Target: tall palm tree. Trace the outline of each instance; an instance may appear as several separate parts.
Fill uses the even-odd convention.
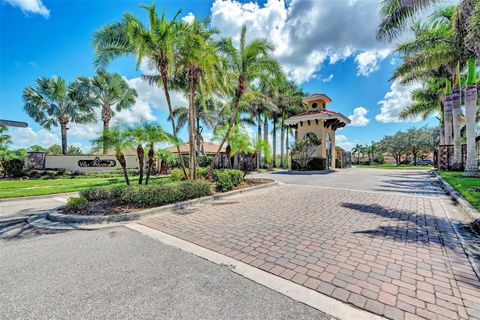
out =
[[[91,141],[93,150],[103,150],[104,144],[106,142],[109,149],[113,149],[115,153],[115,156],[122,168],[126,185],[129,186],[130,184],[124,151],[131,146],[130,142],[128,138],[128,132],[123,128],[118,127],[114,127],[105,132],[102,132],[100,136],[95,139]]]
[[[119,57],[127,55],[135,55],[137,59],[137,70],[142,62],[150,62],[151,66],[155,68],[159,75],[142,75],[148,82],[163,88],[169,111],[171,124],[176,146],[180,161],[181,167],[186,178],[187,174],[184,162],[183,157],[180,151],[178,135],[174,117],[172,117],[173,109],[170,96],[170,86],[173,80],[173,70],[172,65],[175,61],[175,50],[178,34],[178,23],[176,19],[180,12],[178,12],[171,21],[167,21],[164,11],[159,18],[156,9],[156,4],[150,6],[140,6],[147,11],[149,18],[149,28],[144,27],[139,19],[130,14],[125,14],[123,20],[104,26],[94,34],[95,61],[95,65],[101,67],[105,66],[112,60]]]
[[[153,168],[155,156],[155,151],[154,149],[156,144],[163,142],[175,142],[175,137],[164,130],[162,126],[156,123],[148,122],[142,123],[142,130],[144,131],[145,139],[148,149],[148,161],[147,172],[145,182],[148,186],[151,173]]]
[[[220,60],[217,54],[217,49],[213,41],[213,36],[217,33],[216,29],[210,28],[208,20],[202,21],[196,19],[191,23],[184,22],[180,25],[176,58],[176,66],[177,77],[181,77],[180,82],[184,84],[183,89],[187,94],[189,102],[189,162],[189,175],[191,179],[196,179],[196,154],[195,150],[196,132],[196,106],[195,108],[196,95],[200,92],[205,95],[210,94],[214,88],[220,88],[223,77]]]
[[[145,152],[143,146],[147,139],[145,131],[143,127],[139,126],[132,127],[126,127],[126,134],[131,142],[132,144],[136,144],[136,148],[137,156],[139,164],[139,178],[138,183],[140,186],[143,182],[144,171],[145,161],[144,162],[145,156]],[[103,131],[108,133],[108,129]]]
[[[96,121],[96,117],[93,111],[93,103],[89,98],[83,94],[79,87],[78,82],[68,83],[63,79],[55,76],[51,78],[41,77],[36,80],[37,88],[29,87],[25,88],[22,95],[24,103],[24,111],[43,127],[49,130],[53,127],[60,126],[61,130],[62,150],[62,154],[67,154],[68,150],[67,135],[67,125],[70,123],[92,123]]]
[[[476,137],[475,133],[476,127],[475,119],[477,115],[477,111],[478,107],[477,102],[477,89],[476,68],[474,59],[470,59],[468,62],[467,76],[465,92],[465,112],[466,124],[467,146],[467,156],[464,174],[466,176],[480,176],[476,155]]]
[[[462,115],[461,104],[461,100],[460,73],[460,69],[459,64],[457,64],[454,81],[453,85],[454,84],[451,97],[452,97],[453,107],[452,114],[453,118],[454,158],[454,162],[453,167],[457,170],[461,170],[463,161],[462,157],[461,140],[461,135],[462,125],[461,121]]]
[[[360,159],[360,155],[363,151],[363,146],[360,144],[356,144],[354,148],[352,149],[352,153],[356,155],[357,157],[357,159],[356,163],[358,166]]]
[[[241,31],[239,45],[237,49],[230,38],[224,39],[220,42],[220,49],[226,57],[228,67],[233,75],[232,77],[235,84],[235,92],[232,104],[229,124],[224,137],[221,142],[209,169],[210,173],[218,158],[221,150],[234,124],[238,106],[243,95],[248,89],[249,85],[256,79],[264,78],[273,73],[278,72],[279,68],[278,63],[270,57],[273,50],[273,45],[264,39],[255,39],[247,43],[246,37],[247,29],[244,25]]]
[[[89,94],[92,100],[96,102],[97,106],[101,108],[101,116],[103,124],[103,130],[104,132],[108,131],[110,122],[116,111],[118,112],[127,108],[134,104],[137,96],[137,92],[134,88],[130,88],[128,84],[120,74],[116,73],[109,73],[104,70],[98,70],[96,75],[92,78],[86,77],[79,77],[78,80],[80,84]],[[107,154],[107,146],[106,143],[103,149],[103,154]]]

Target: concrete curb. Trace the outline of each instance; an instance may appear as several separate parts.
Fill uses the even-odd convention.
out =
[[[2,198],[0,199],[0,203],[5,202],[9,202],[27,200],[44,199],[48,199],[53,197],[64,196],[68,196],[66,197],[73,196],[78,196],[79,192],[68,192],[64,193],[55,193],[44,195],[30,196],[11,198]]]
[[[471,204],[456,190],[442,177],[436,172],[432,171],[435,176],[442,186],[443,189],[461,206],[472,220],[473,221],[480,219],[480,212]]]
[[[163,243],[169,245],[207,260],[222,266],[226,266],[232,271],[242,276],[268,288],[323,312],[331,316],[339,319],[372,320],[381,320],[386,318],[379,315],[374,314],[341,301],[288,280],[282,278],[234,259],[192,243],[148,227],[135,223],[129,223],[124,226]]]
[[[52,222],[68,224],[102,224],[120,222],[127,222],[133,220],[139,219],[146,216],[168,212],[173,212],[187,208],[196,205],[207,203],[212,201],[225,199],[225,198],[237,195],[271,187],[279,184],[276,180],[268,183],[249,188],[231,191],[227,192],[185,201],[164,206],[146,209],[135,213],[119,215],[95,216],[71,215],[66,215],[58,213],[59,206],[49,211],[45,218]]]

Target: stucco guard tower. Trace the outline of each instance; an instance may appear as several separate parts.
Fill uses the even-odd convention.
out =
[[[307,106],[307,111],[301,114],[296,115],[286,120],[286,124],[295,130],[295,139],[298,140],[303,138],[308,135],[315,135],[321,142],[316,151],[316,156],[309,162],[309,169],[314,170],[319,170],[335,168],[335,131],[340,128],[350,123],[350,119],[340,113],[326,109],[326,105],[332,101],[327,95],[318,93],[308,96],[302,100]],[[296,169],[295,164],[292,162],[292,169]]]

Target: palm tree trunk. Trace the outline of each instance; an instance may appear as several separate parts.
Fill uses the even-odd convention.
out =
[[[138,144],[137,149],[137,155],[139,163],[139,178],[138,183],[140,186],[143,182],[144,168],[144,150],[142,145],[140,144]]]
[[[281,155],[280,162],[280,167],[283,168],[284,168],[284,152],[285,134],[285,123],[284,125],[285,119],[285,112],[282,112],[281,125],[281,138],[280,136],[281,141],[280,146],[281,150],[280,151]]]
[[[260,146],[261,138],[261,119],[260,114],[257,118],[257,136],[258,146]],[[256,158],[257,164],[257,170],[259,170],[261,166],[261,148],[258,148],[257,155],[257,160]]]
[[[200,135],[201,137],[200,128],[200,119],[197,114],[196,117],[196,151],[198,155],[201,155],[201,148],[202,150]]]
[[[465,88],[465,114],[466,124],[467,146],[467,157],[464,174],[466,176],[475,176],[479,178],[480,174],[476,157],[476,137],[475,137],[477,108],[478,108],[477,103],[478,94],[476,85],[470,85]]]
[[[118,153],[120,154],[116,154],[116,158],[119,162],[122,168],[126,185],[129,186],[130,184],[128,173],[126,165],[126,161],[125,157],[123,153]]]
[[[445,145],[451,145],[453,142],[452,136],[453,132],[453,128],[452,103],[452,97],[447,95],[444,99],[444,117],[445,137],[444,141]]]
[[[273,130],[272,135],[273,133],[272,145],[273,143],[272,149],[272,153],[273,157],[272,162],[272,167],[275,168],[276,168],[276,120],[274,117],[273,122]]]
[[[195,84],[195,67],[190,65],[189,76],[189,173],[190,179],[195,179],[195,121],[196,117],[195,116]]]
[[[103,155],[106,155],[108,152],[108,145],[106,140],[107,134],[109,130],[109,123],[111,119],[111,110],[109,106],[107,105],[103,105],[102,110],[103,131],[103,139],[104,137],[103,146]]]
[[[286,133],[285,144],[286,148],[285,163],[286,167],[289,168],[289,128],[287,125],[286,129]]]
[[[454,163],[453,165],[455,170],[460,170],[462,166],[463,158],[462,160],[461,139],[461,112],[462,114],[461,107],[461,94],[460,90],[461,90],[459,86],[455,86],[452,91],[453,109],[452,116],[453,114],[453,129],[454,159]]]
[[[62,150],[62,154],[67,155],[68,151],[67,136],[67,123],[63,122],[61,123],[60,124],[61,128],[61,132]]]
[[[209,179],[212,175],[212,170],[220,154],[221,149],[222,149],[225,142],[228,138],[231,130],[234,124],[235,118],[237,113],[238,105],[243,94],[245,90],[245,81],[246,80],[241,77],[239,79],[239,87],[237,88],[235,97],[234,102],[232,108],[232,112],[227,130],[225,135],[222,140],[220,144],[209,168],[208,175]]]
[[[263,131],[264,137],[264,142],[267,147],[268,145],[268,117],[267,112],[264,112],[264,133]],[[264,168],[268,168],[268,152],[267,154],[268,148],[266,147],[264,159],[263,164]]]
[[[148,154],[148,165],[145,184],[148,185],[154,162],[154,149],[153,145],[150,145],[149,151]]]
[[[175,138],[175,144],[180,161],[180,164],[185,177],[188,181],[189,178],[187,174],[187,173],[183,156],[181,152],[180,147],[178,143],[177,129],[175,124],[175,120],[173,114],[173,109],[168,88],[168,77],[166,71],[162,70],[161,75],[162,73],[162,80],[163,84],[164,92],[166,98],[170,116],[173,135]]]

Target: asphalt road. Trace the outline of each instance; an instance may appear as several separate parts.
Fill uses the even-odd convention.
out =
[[[0,319],[330,319],[325,314],[255,283],[229,270],[198,257],[163,244],[125,227],[117,227],[92,231],[71,231],[54,234],[41,234],[0,240]]]

